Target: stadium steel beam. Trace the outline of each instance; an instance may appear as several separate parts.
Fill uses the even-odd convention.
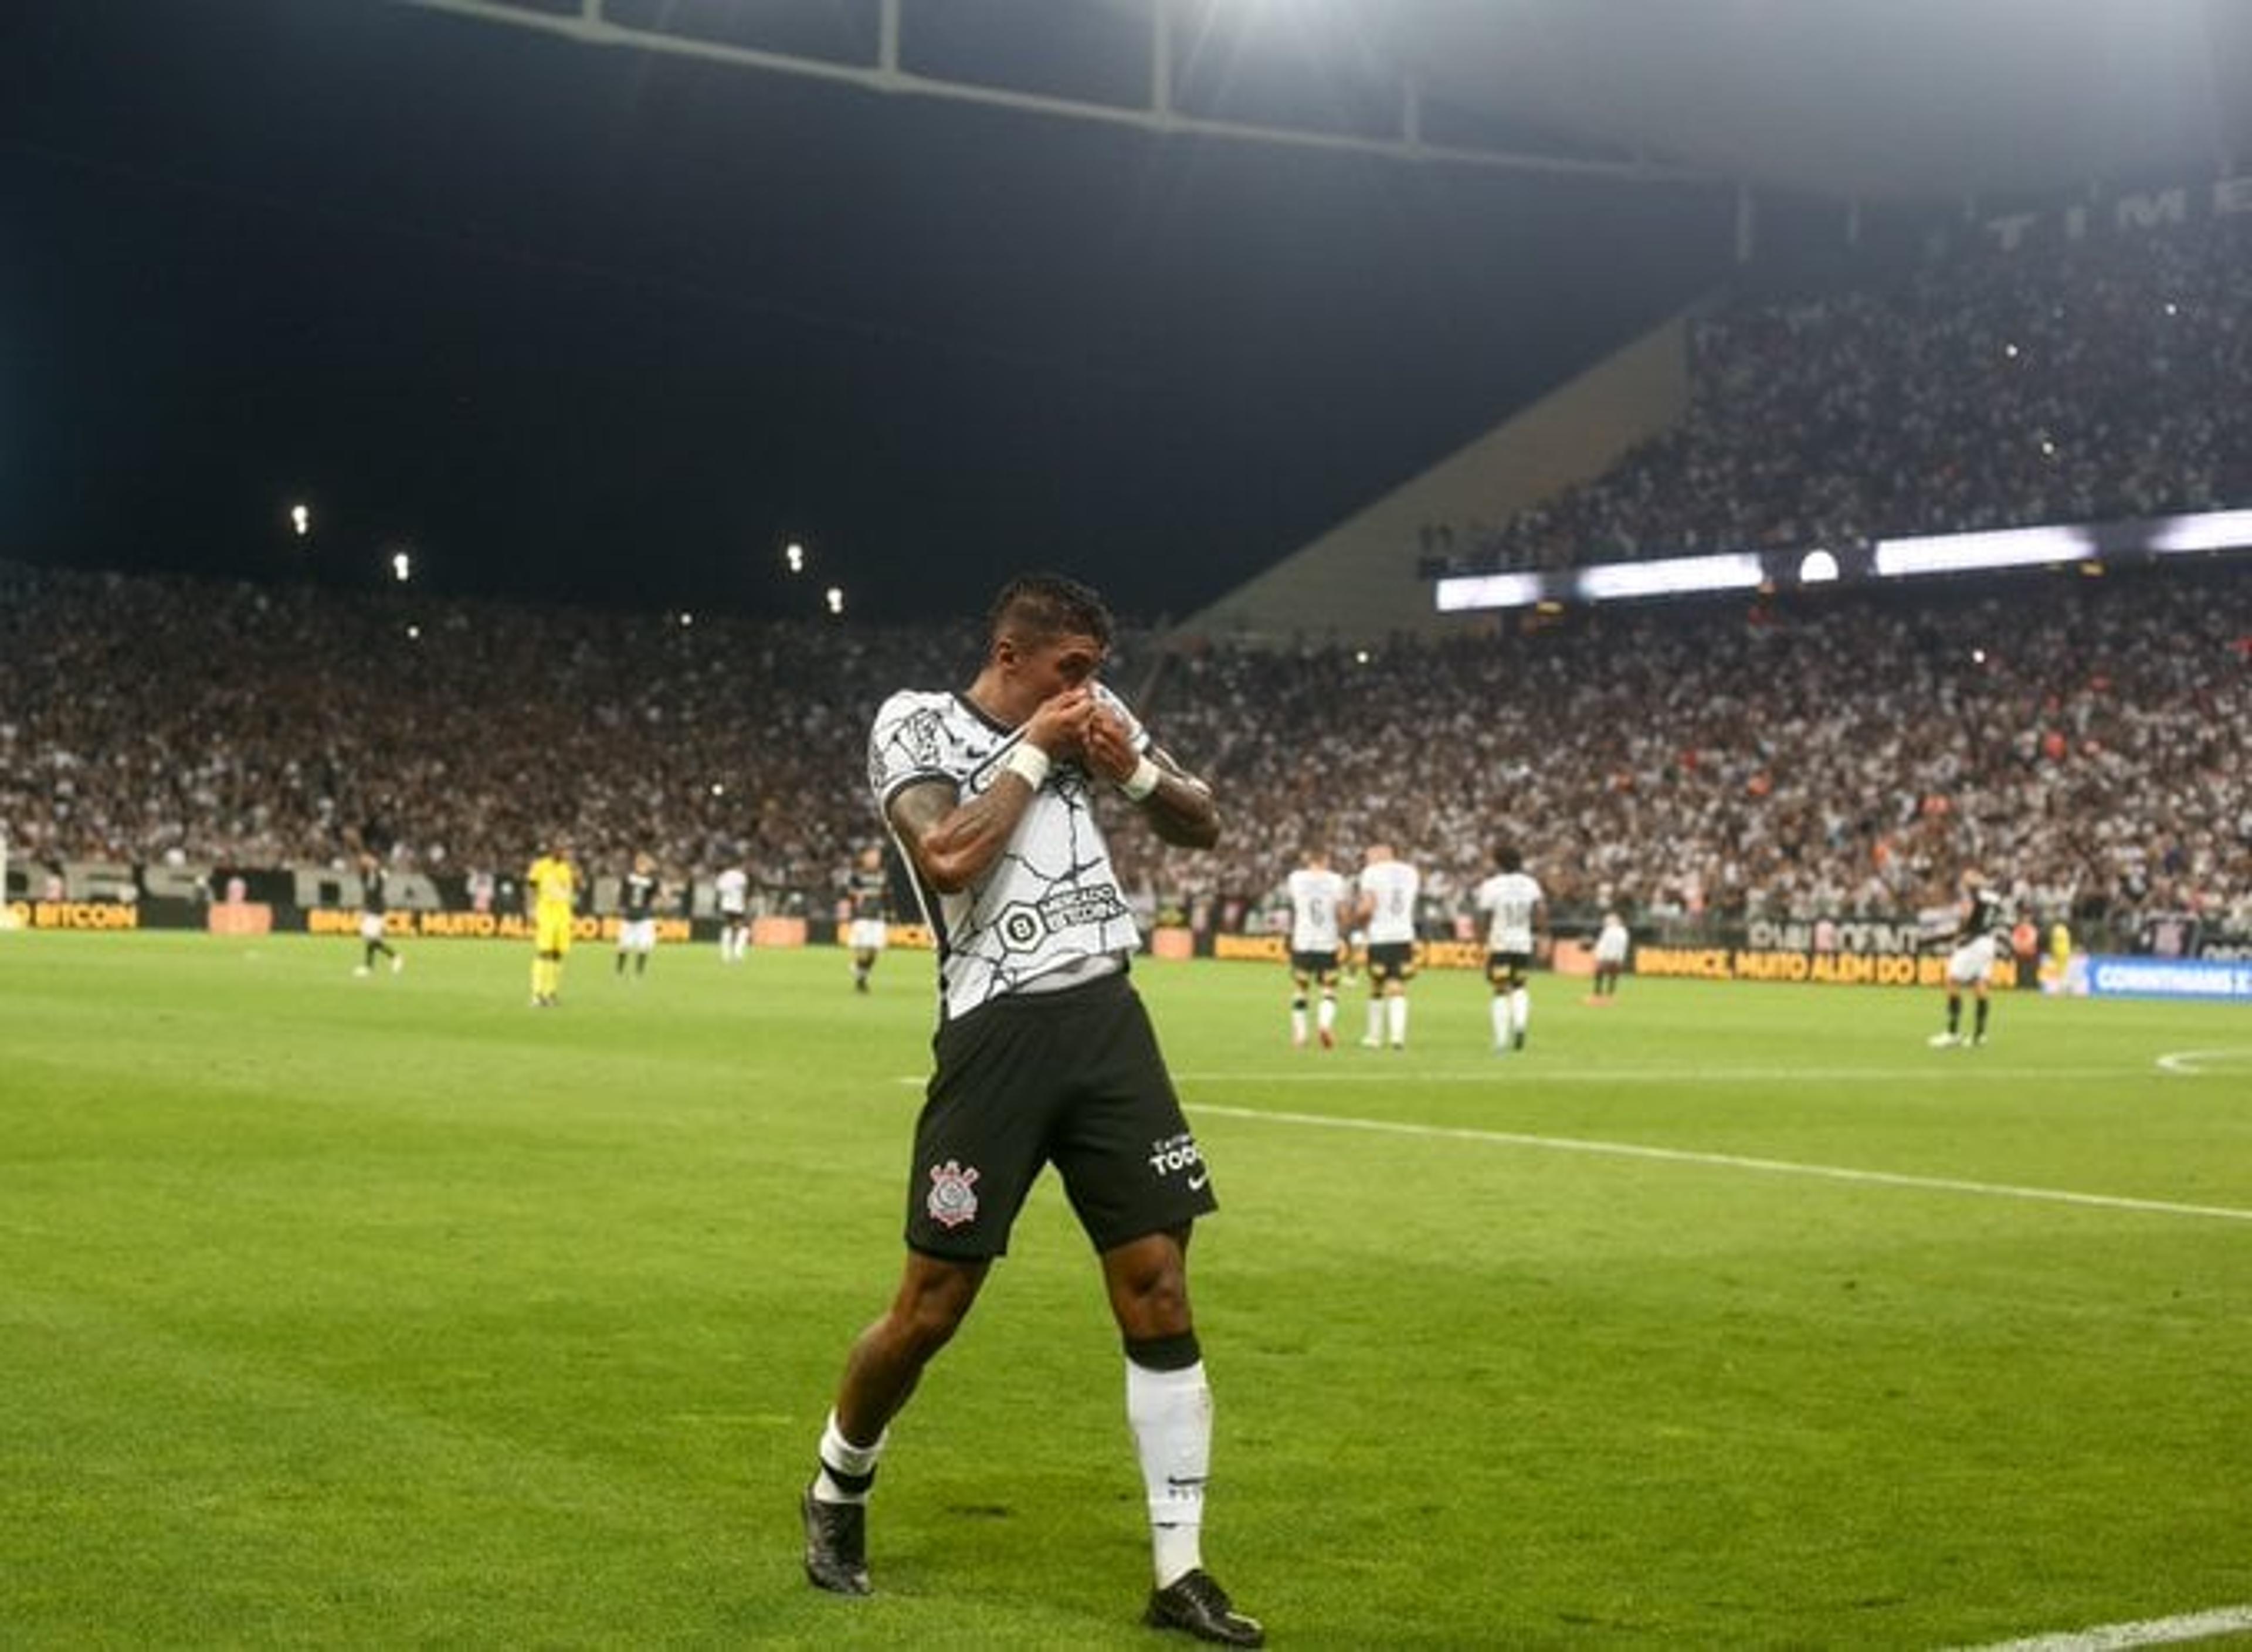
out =
[[[1156,134],[1371,155],[1401,162],[1565,175],[1626,184],[1706,184],[1718,181],[1713,175],[1637,160],[1611,160],[1428,142],[1422,137],[1419,91],[1412,77],[1403,77],[1398,135],[1378,136],[1220,120],[1185,113],[1171,100],[1171,0],[1151,0],[1150,101],[1139,106],[1116,105],[923,75],[902,67],[900,59],[900,0],[882,0],[877,60],[864,65],[705,40],[618,22],[605,13],[605,0],[577,0],[576,12],[531,10],[505,0],[393,0],[394,3],[563,38],[587,45],[626,48],[700,59],[745,69],[822,80],[883,94],[919,96],[1007,108],[1045,116],[1137,128]]]

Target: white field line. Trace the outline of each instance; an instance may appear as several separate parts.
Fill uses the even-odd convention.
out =
[[[2212,1050],[2195,1050],[2168,1052],[2157,1057],[2155,1064],[2160,1071],[2176,1076],[2209,1076],[2212,1067],[2218,1066],[2233,1071],[2238,1068],[2252,1069],[2252,1048],[2237,1047]]]
[[[2252,1224],[2252,1210],[1873,1170],[1623,1142],[1240,1107],[1205,1103],[1191,1105],[1192,1114],[1330,1129],[1521,1148],[1757,1172],[1845,1183]]]
[[[1923,1082],[1939,1070],[1972,1072],[1944,1062],[1893,1067],[1783,1067],[1533,1070],[1520,1080],[1511,1065],[1514,1058],[1498,1058],[1491,1065],[1470,1070],[1430,1072],[1390,1069],[1373,1055],[1367,1062],[1350,1061],[1320,1069],[1176,1072],[1176,1081],[1211,1084],[1241,1082],[1314,1085],[1401,1081],[1411,1086],[1471,1084],[1505,1086],[1513,1083],[1561,1084],[1653,1084],[1684,1085],[1851,1082]],[[2055,1068],[2026,1069],[1991,1067],[1981,1063],[1974,1068],[1977,1078],[2036,1081],[2057,1078]],[[2142,1067],[2110,1069],[2074,1068],[2072,1077],[2143,1076]]]
[[[2252,1630],[2252,1605],[2221,1608],[2159,1619],[2119,1623],[1992,1644],[1970,1652],[2106,1652],[2110,1649],[2182,1643]]]

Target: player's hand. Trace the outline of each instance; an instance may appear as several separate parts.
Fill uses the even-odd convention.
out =
[[[1141,758],[1132,746],[1125,725],[1116,714],[1099,703],[1091,704],[1084,723],[1082,749],[1088,767],[1095,773],[1115,782],[1123,781],[1134,773]]]
[[[1023,739],[1056,760],[1069,759],[1081,754],[1083,732],[1095,703],[1089,691],[1083,685],[1065,690],[1042,703],[1023,726]]]

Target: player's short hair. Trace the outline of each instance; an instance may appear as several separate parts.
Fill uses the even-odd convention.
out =
[[[988,614],[988,645],[1008,635],[1021,644],[1036,645],[1066,635],[1088,635],[1108,650],[1113,640],[1113,619],[1102,597],[1090,587],[1061,574],[1032,572],[1009,580],[997,594]]]
[[[1523,864],[1520,850],[1513,843],[1505,843],[1498,845],[1494,851],[1496,864],[1502,871],[1513,872],[1519,871]]]

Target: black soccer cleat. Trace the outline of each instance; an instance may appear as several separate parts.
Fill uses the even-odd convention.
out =
[[[1237,1613],[1225,1591],[1209,1573],[1199,1568],[1190,1571],[1167,1586],[1153,1591],[1143,1621],[1156,1628],[1180,1630],[1201,1641],[1238,1647],[1262,1647],[1265,1642],[1263,1628],[1258,1621]]]
[[[816,1499],[810,1486],[802,1499],[805,1534],[804,1569],[809,1581],[816,1587],[840,1594],[865,1596],[872,1593],[865,1562],[865,1510],[863,1504],[829,1503]]]

